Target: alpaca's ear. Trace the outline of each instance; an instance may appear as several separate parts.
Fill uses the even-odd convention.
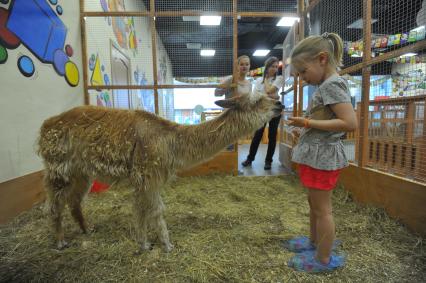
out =
[[[229,98],[231,99],[226,99],[215,101],[215,104],[223,108],[234,108],[236,105],[236,99],[234,98]]]

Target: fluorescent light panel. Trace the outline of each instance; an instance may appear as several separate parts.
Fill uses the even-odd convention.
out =
[[[418,54],[416,53],[406,53],[400,56],[401,58],[404,57],[410,57],[415,56]]]
[[[215,54],[215,50],[208,49],[204,49],[200,51],[200,55],[203,56],[214,56]]]
[[[359,29],[363,29],[363,22],[362,18],[361,18],[348,25],[347,28]],[[378,21],[377,19],[371,19],[371,24],[372,24]]]
[[[262,57],[262,56],[266,56],[270,51],[270,50],[263,49],[260,49],[256,50],[253,54],[253,56]]]
[[[220,25],[221,19],[223,17],[219,16],[201,16],[200,19],[200,25]]]
[[[282,17],[278,23],[277,22],[276,26],[284,26],[289,27],[293,26],[293,24],[297,21],[299,21],[299,18],[297,17]]]
[[[200,19],[200,17],[198,16],[184,16],[182,17],[183,21],[191,22],[189,21],[199,21]]]
[[[187,50],[188,49],[201,49],[201,43],[186,43]]]

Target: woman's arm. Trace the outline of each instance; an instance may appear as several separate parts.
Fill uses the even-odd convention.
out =
[[[283,79],[282,76],[277,76],[277,77],[273,83],[269,83],[269,81],[265,79],[264,83],[265,87],[265,91],[268,96],[275,99],[279,99],[279,97],[277,93],[283,83]]]
[[[355,112],[353,108],[351,103],[339,103],[330,105],[332,111],[336,114],[337,118],[329,120],[313,120],[307,119],[303,117],[289,117],[290,122],[288,124],[293,126],[313,128],[328,131],[340,131],[349,132],[354,131],[357,127],[357,122]]]
[[[229,90],[230,89],[237,87],[237,84],[233,83],[232,80],[232,76],[223,81],[215,90],[215,96],[221,96],[227,93]]]

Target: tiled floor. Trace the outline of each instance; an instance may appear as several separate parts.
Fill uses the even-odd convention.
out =
[[[279,149],[277,145],[273,160],[272,166],[271,170],[264,170],[264,163],[267,150],[267,144],[260,144],[256,157],[251,166],[244,167],[240,164],[246,159],[249,151],[250,144],[243,144],[238,146],[239,156],[238,155],[239,163],[239,170],[241,175],[248,176],[259,176],[278,175],[289,174],[289,172],[286,168],[282,167],[281,163],[279,161]]]

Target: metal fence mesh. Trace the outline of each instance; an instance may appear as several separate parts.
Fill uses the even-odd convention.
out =
[[[164,48],[163,56],[157,56],[157,66],[159,77],[159,84],[170,84],[171,82],[165,82],[165,76],[166,62],[165,53],[170,59],[170,67],[173,71],[174,77],[212,77],[223,76],[232,74],[232,60],[233,56],[232,45],[233,40],[232,36],[233,32],[232,21],[232,17],[222,17],[220,21],[220,25],[200,25],[200,17],[156,17],[156,27],[158,35],[158,40]]]
[[[84,11],[89,12],[121,12],[125,11],[130,12],[144,12],[149,10],[150,6],[148,1],[136,1],[114,0],[84,0]]]
[[[86,33],[87,64],[88,86],[111,85],[153,85],[152,58],[152,51],[151,34],[149,17],[122,17],[115,16],[111,17],[85,17]]]

